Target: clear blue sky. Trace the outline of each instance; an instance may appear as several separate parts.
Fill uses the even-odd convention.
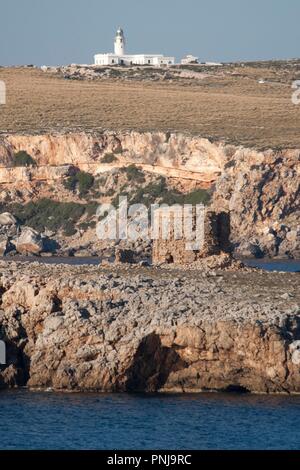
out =
[[[94,53],[112,51],[115,30],[120,25],[125,29],[129,53],[162,53],[174,55],[178,58],[188,53],[195,54],[203,60],[211,60],[226,61],[300,57],[300,0],[295,0],[0,0],[0,65],[33,64],[40,65],[45,64],[92,63]]]

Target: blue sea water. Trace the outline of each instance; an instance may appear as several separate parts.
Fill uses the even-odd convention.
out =
[[[34,257],[14,256],[13,258],[1,257],[0,258],[3,261],[20,261],[39,262],[45,264],[59,264],[76,265],[78,266],[87,264],[92,265],[98,265],[101,263],[101,259],[97,257]],[[268,258],[258,259],[253,258],[249,259],[241,259],[246,265],[252,267],[256,267],[268,271],[296,272],[300,272],[300,260],[286,259],[281,260],[279,259],[266,259]]]
[[[291,272],[300,272],[300,260],[293,260],[285,259],[287,260],[267,259],[246,259],[248,260],[243,260],[247,266],[256,267],[268,271]]]
[[[169,395],[88,394],[63,394],[21,390],[0,392],[0,449],[114,449],[118,450],[129,449],[259,449],[300,449],[300,396],[277,396],[225,394]]]

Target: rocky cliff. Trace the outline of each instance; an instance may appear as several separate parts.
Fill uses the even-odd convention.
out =
[[[42,186],[31,188],[35,183],[48,184],[48,193],[53,194],[51,187],[56,187],[58,182],[64,179],[74,167],[97,176],[103,173],[109,173],[133,164],[138,166],[144,172],[160,175],[173,182],[177,182],[183,190],[190,188],[192,183],[214,191],[212,203],[216,211],[225,211],[230,213],[232,230],[231,239],[236,252],[246,255],[265,256],[285,256],[296,257],[300,256],[300,228],[299,224],[300,206],[300,150],[268,150],[262,151],[218,143],[213,143],[206,139],[181,134],[156,132],[151,133],[125,132],[112,132],[46,134],[42,135],[5,135],[0,138],[0,185],[13,196],[7,199],[14,200],[14,190],[25,185],[25,191],[33,197],[38,198],[38,194],[42,192]],[[34,158],[37,166],[29,168],[11,168],[14,154],[19,151],[25,151]]]
[[[7,346],[7,364],[0,367],[0,387],[28,386],[34,388],[52,388],[57,390],[144,391],[197,392],[204,390],[230,390],[273,393],[300,393],[300,387],[300,294],[298,274],[261,273],[256,271],[243,270],[235,272],[176,271],[159,269],[52,266],[2,262],[0,282],[1,301],[0,310],[0,339],[5,341]]]
[[[159,132],[147,133],[130,132],[126,133],[103,132],[105,133],[71,133],[52,135],[11,135],[3,136],[0,140],[0,166],[7,167],[12,163],[14,152],[25,151],[33,157],[39,167],[59,167],[63,165],[73,165],[85,171],[89,171],[95,174],[106,171],[110,168],[117,168],[132,164],[137,164],[147,171],[152,171],[159,174],[181,178],[201,180],[211,183],[219,176],[224,163],[223,144],[215,145],[204,139],[191,137],[180,134],[167,134]],[[106,154],[114,155],[114,161],[109,164],[102,161]],[[31,174],[34,179],[38,169],[32,169]],[[5,179],[0,172],[0,183],[6,183]],[[15,178],[22,180],[22,174]],[[62,176],[58,172],[58,177]]]
[[[235,151],[231,158],[226,164],[221,177],[217,179],[213,199],[213,204],[216,209],[230,213],[231,239],[236,248],[236,252],[246,255],[263,256],[300,257],[300,152],[296,150],[291,150],[256,152],[245,149]]]

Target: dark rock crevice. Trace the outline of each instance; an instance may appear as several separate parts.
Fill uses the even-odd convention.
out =
[[[171,372],[174,372],[188,367],[187,363],[180,358],[175,349],[168,347],[162,345],[160,337],[156,334],[153,333],[143,339],[134,357],[132,364],[126,373],[127,379],[125,386],[125,390],[129,392],[155,392],[163,388]]]

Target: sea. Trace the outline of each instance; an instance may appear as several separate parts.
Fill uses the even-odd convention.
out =
[[[49,392],[33,392],[26,390],[0,391],[0,449],[5,450],[143,450],[151,449],[188,450],[261,450],[300,450],[300,396],[284,396],[210,393],[198,394],[149,394],[100,394],[88,393],[68,394]]]
[[[174,394],[133,394],[55,393],[51,391],[35,392],[24,389],[18,390],[0,391],[0,450],[145,450],[149,449],[194,450],[300,450],[300,395],[256,395],[232,393]],[[267,260],[243,260],[249,265],[259,267],[268,271],[279,271],[300,272],[300,260]],[[52,263],[56,262],[74,264],[98,264],[98,260],[73,258],[69,260],[51,258],[40,261]]]

